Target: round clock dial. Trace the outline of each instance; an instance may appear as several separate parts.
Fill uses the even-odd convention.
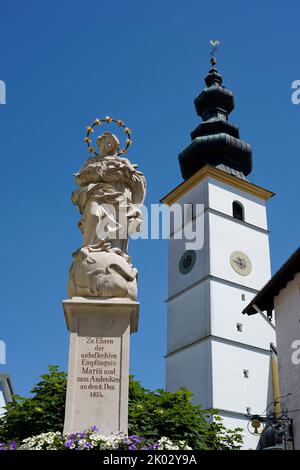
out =
[[[244,253],[240,251],[236,251],[231,254],[230,258],[230,262],[233,269],[239,274],[245,276],[250,274],[252,269],[252,264],[248,256]]]
[[[188,250],[183,253],[183,254],[180,260],[179,265],[179,270],[181,274],[187,274],[193,269],[196,259],[196,252],[193,250]]]

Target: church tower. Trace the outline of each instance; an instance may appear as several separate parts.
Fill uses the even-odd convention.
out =
[[[184,181],[161,200],[172,208],[175,204],[191,208],[184,224],[196,225],[197,217],[202,217],[204,228],[204,243],[201,249],[186,249],[186,240],[176,237],[176,231],[183,228],[174,226],[169,241],[169,266],[168,273],[166,383],[167,390],[174,391],[184,386],[193,392],[193,401],[205,408],[213,408],[218,410],[228,428],[240,427],[244,429],[244,449],[256,448],[259,439],[248,432],[249,414],[262,413],[274,399],[273,388],[271,343],[275,343],[275,329],[270,320],[261,313],[249,320],[241,311],[270,278],[269,236],[266,212],[266,201],[273,196],[272,192],[247,180],[252,168],[252,150],[249,144],[240,139],[238,127],[227,120],[234,107],[233,93],[222,85],[222,78],[215,66],[216,60],[212,58],[212,67],[205,79],[206,86],[194,102],[197,113],[203,120],[191,134],[191,142],[179,155],[179,163]],[[199,214],[195,208],[197,204],[203,204],[203,211]]]

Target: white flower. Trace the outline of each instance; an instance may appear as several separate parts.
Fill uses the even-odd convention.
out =
[[[168,438],[164,436],[158,441],[159,447],[159,449],[166,450],[179,450],[181,449],[188,450],[189,448],[186,443],[185,441],[179,441],[179,445],[178,445],[174,443]]]
[[[104,436],[101,435],[97,433],[93,433],[88,437],[92,440],[95,441],[99,441],[103,440]]]

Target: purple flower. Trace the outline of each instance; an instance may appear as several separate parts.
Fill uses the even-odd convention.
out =
[[[153,445],[148,445],[147,449],[145,450],[155,450],[159,449],[159,444],[151,444]]]
[[[14,441],[9,442],[11,443],[0,443],[0,451],[9,450],[16,450],[17,446],[16,442]]]
[[[133,444],[131,444],[130,446],[129,444],[128,450],[137,450],[137,446]]]
[[[97,426],[96,425],[92,425],[94,426],[91,426],[91,430],[95,432],[98,432],[99,430]]]
[[[9,446],[9,450],[16,450],[17,446],[17,445],[15,441],[11,441],[13,442],[10,442]]]
[[[67,440],[65,443],[65,447],[69,449],[74,442],[71,440]]]
[[[134,435],[130,436],[129,435],[129,439],[130,439],[135,442],[138,443],[140,443],[145,440],[145,438],[140,436]]]

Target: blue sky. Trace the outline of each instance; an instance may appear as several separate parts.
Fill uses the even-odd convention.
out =
[[[67,367],[68,339],[61,302],[66,296],[67,277],[73,251],[81,245],[81,238],[77,226],[79,215],[69,199],[74,186],[73,173],[79,169],[87,156],[83,139],[85,128],[93,119],[107,114],[124,120],[133,130],[134,143],[128,156],[146,174],[148,187],[147,204],[155,203],[181,181],[177,155],[189,141],[189,133],[199,122],[192,102],[203,86],[203,79],[209,68],[209,40],[217,37],[221,42],[217,63],[225,83],[235,94],[236,109],[231,115],[231,121],[240,126],[241,137],[253,145],[254,169],[251,175],[252,181],[273,191],[278,195],[269,202],[269,218],[272,267],[275,271],[299,244],[300,107],[291,103],[291,82],[300,78],[299,49],[300,4],[294,0],[287,3],[225,1],[203,2],[192,0],[113,1],[21,0],[16,1],[0,0],[0,77],[7,85],[7,105],[0,105],[1,205],[1,285],[0,338],[7,343],[7,365],[0,368],[10,373],[17,393],[26,395],[48,364],[58,364],[63,368]],[[130,252],[139,271],[140,329],[132,338],[131,371],[148,388],[164,387],[164,356],[166,343],[167,241],[140,240],[130,243]]]

